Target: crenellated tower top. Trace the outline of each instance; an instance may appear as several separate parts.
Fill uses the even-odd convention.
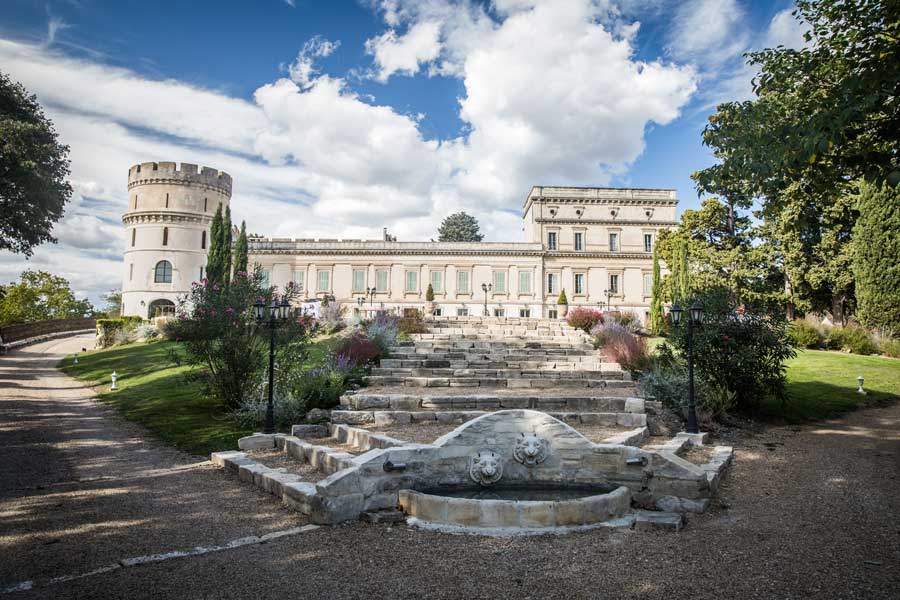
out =
[[[128,189],[147,184],[164,184],[198,186],[218,191],[230,198],[232,191],[232,177],[227,173],[214,168],[206,167],[198,168],[197,164],[168,162],[147,162],[132,166],[129,170],[128,177]]]

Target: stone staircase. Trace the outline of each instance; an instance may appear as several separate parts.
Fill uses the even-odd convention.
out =
[[[644,405],[629,374],[614,363],[603,362],[593,348],[587,335],[559,320],[476,317],[443,317],[427,321],[428,333],[412,335],[410,340],[397,343],[366,379],[367,387],[344,396],[341,400],[341,409],[332,413],[333,422],[363,424],[375,418],[374,411],[410,412],[410,421],[435,419],[427,411],[483,411],[522,408],[569,413],[644,413]],[[370,415],[348,413],[367,410]]]

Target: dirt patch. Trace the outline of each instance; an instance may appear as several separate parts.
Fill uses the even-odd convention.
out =
[[[595,443],[601,443],[607,439],[633,430],[633,428],[608,426],[575,424],[573,427],[591,441]]]
[[[329,475],[316,469],[306,462],[301,462],[288,455],[282,451],[274,450],[254,450],[246,452],[248,458],[267,467],[274,469],[284,469],[284,472],[300,476],[304,481],[315,482],[320,481]]]
[[[708,463],[712,460],[713,451],[713,447],[708,445],[698,446],[692,444],[686,446],[676,454],[680,457],[694,464],[701,465]]]
[[[443,424],[444,423],[434,423],[414,423],[406,425],[395,425],[379,427],[372,426],[366,428],[374,432],[401,440],[413,443],[430,444],[442,436],[452,431],[461,425],[457,423]]]

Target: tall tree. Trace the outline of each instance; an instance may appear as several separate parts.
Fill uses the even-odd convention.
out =
[[[81,300],[77,299],[66,279],[43,271],[26,270],[21,274],[19,282],[3,287],[3,294],[0,300],[0,325],[23,323],[53,319],[79,317],[91,314],[94,308],[87,299]]]
[[[853,233],[852,272],[855,280],[859,319],[866,326],[880,329],[890,335],[900,335],[900,188],[891,186],[886,183],[880,187],[863,182],[856,198],[859,215]]]
[[[653,259],[652,282],[651,294],[652,294],[650,310],[650,326],[651,330],[654,334],[659,335],[665,330],[665,322],[663,302],[663,295],[659,254],[659,245],[654,245]]]
[[[121,316],[122,306],[122,295],[121,290],[111,290],[110,292],[101,296],[101,298],[105,304],[103,310],[107,318],[115,318]]]
[[[239,235],[235,247],[234,268],[234,272],[247,272],[248,266],[248,243],[246,231],[246,226],[244,221],[242,221]]]
[[[223,270],[222,271],[221,282],[224,286],[228,286],[230,282],[232,270],[232,235],[233,237],[230,207],[226,207],[223,220],[221,246]]]
[[[35,246],[47,241],[56,242],[51,233],[53,225],[62,217],[65,205],[71,197],[72,189],[67,180],[69,173],[68,146],[59,143],[57,135],[50,120],[46,118],[35,96],[29,95],[23,86],[11,80],[0,71],[0,249],[31,256]]]
[[[477,219],[476,218],[462,211],[450,215],[443,220],[438,231],[439,236],[438,240],[442,242],[479,242],[483,239]]]
[[[665,280],[665,286],[668,296],[674,304],[678,304],[684,307],[691,297],[691,279],[690,266],[688,260],[688,245],[686,240],[676,236],[672,231],[663,231],[660,235],[658,245],[660,252],[670,267],[670,274]]]
[[[210,235],[206,272],[208,281],[213,282],[220,282],[224,270],[223,255],[221,247],[222,239],[223,217],[221,205],[217,209],[211,222]]]
[[[757,215],[763,222],[762,234],[784,263],[785,288],[792,303],[805,310],[829,310],[839,319],[854,306],[853,280],[849,278],[850,240],[857,213],[849,197],[856,180],[899,182],[900,178],[900,75],[900,4],[881,0],[797,0],[795,16],[809,28],[805,47],[798,50],[781,47],[748,54],[748,62],[761,72],[754,81],[755,100],[720,104],[703,133],[704,144],[710,146],[720,163],[693,175],[699,191],[712,194],[737,193],[742,199],[757,198],[762,202]]]

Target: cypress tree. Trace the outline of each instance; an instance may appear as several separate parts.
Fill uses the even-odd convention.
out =
[[[231,280],[232,258],[232,239],[233,239],[230,207],[226,207],[223,220],[221,234],[222,238],[220,247],[221,251],[221,263],[222,267],[221,282],[222,286],[228,286]]]
[[[245,222],[242,221],[239,235],[235,247],[234,268],[234,272],[247,272],[248,262],[248,245]]]
[[[854,226],[852,238],[852,269],[854,277],[859,320],[867,327],[881,329],[883,333],[890,335],[900,334],[900,188],[884,183],[881,187],[863,181],[856,200],[859,216]]]
[[[657,335],[661,334],[664,330],[665,326],[661,282],[661,275],[658,246],[654,246],[653,256],[652,287],[651,292],[652,296],[650,310],[650,323],[652,332]]]
[[[681,241],[676,248],[675,261],[672,271],[672,297],[673,303],[680,304],[684,309],[690,300],[691,295],[690,274],[690,269],[688,261],[688,247],[686,241]]]
[[[222,272],[221,247],[223,219],[221,204],[217,209],[211,224],[209,240],[210,239],[206,272],[208,280],[213,283],[220,281]]]

